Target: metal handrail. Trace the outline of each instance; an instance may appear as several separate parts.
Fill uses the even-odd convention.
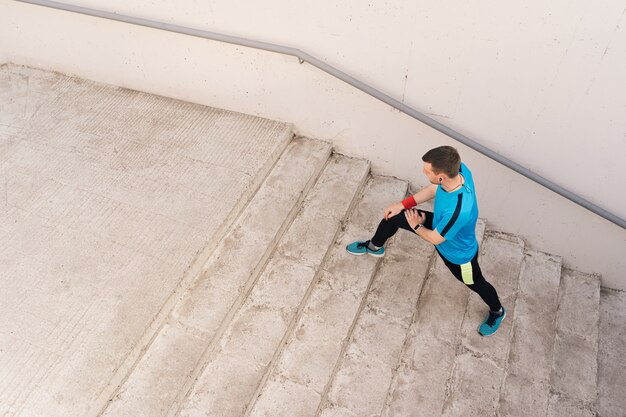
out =
[[[298,49],[289,47],[232,36],[161,22],[129,16],[46,0],[13,0],[20,2],[43,6],[51,8],[122,22],[203,38],[297,57],[301,63],[306,62],[372,96],[423,123],[503,165],[560,195],[626,230],[626,221],[612,213],[543,177],[480,144],[460,133],[419,112],[403,103],[312,56]]]

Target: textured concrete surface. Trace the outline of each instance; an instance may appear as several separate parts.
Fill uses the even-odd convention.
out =
[[[506,374],[500,398],[499,413],[505,416],[545,416],[549,399],[549,385],[553,359],[553,352],[556,324],[558,293],[561,274],[561,258],[529,250],[525,254],[521,269],[519,281],[519,291],[514,314],[510,317],[512,324],[512,337],[508,359],[508,373]]]
[[[559,308],[557,314],[557,329],[554,347],[554,359],[551,377],[551,391],[553,395],[549,404],[549,415],[569,415],[573,410],[577,410],[575,414],[585,415],[596,412],[597,392],[598,325],[599,321],[600,283],[598,277],[564,269],[562,273],[559,291]]]
[[[365,306],[358,319],[349,343],[327,395],[320,408],[322,416],[336,416],[345,415],[364,416],[379,415],[385,403],[391,381],[399,360],[408,330],[413,320],[415,309],[434,251],[433,246],[411,233],[401,230],[386,247],[387,251],[365,300]]]
[[[501,389],[498,414],[497,415],[504,417],[512,417],[516,416],[529,417],[545,417],[548,406],[548,398],[550,395],[550,389],[549,384],[544,382],[531,381],[510,372],[507,376]]]
[[[523,377],[531,381],[549,381],[551,364],[553,357],[553,347],[556,328],[556,322],[558,294],[561,274],[561,258],[539,252],[529,250],[525,254],[520,274],[518,298],[516,304],[516,312],[511,318],[513,325],[513,337],[510,348],[508,368],[509,372]]]
[[[443,407],[442,416],[482,416],[495,414],[499,401],[501,381],[506,373],[505,369],[511,337],[511,332],[518,290],[519,275],[523,256],[524,243],[518,238],[498,233],[489,233],[485,238],[481,248],[482,255],[480,261],[481,269],[485,277],[496,289],[502,305],[506,308],[508,317],[503,321],[497,333],[490,337],[483,337],[478,332],[478,327],[485,318],[489,309],[482,299],[475,293],[470,294],[466,312],[461,329],[460,350],[454,363],[453,374],[448,386],[448,394]]]
[[[366,186],[363,197],[357,204],[344,230],[333,247],[328,260],[324,265],[319,278],[312,290],[307,304],[274,368],[251,411],[250,416],[293,417],[293,405],[297,404],[299,417],[314,416],[336,369],[337,362],[341,358],[373,276],[379,259],[368,256],[355,257],[346,253],[345,246],[354,240],[366,238],[372,234],[378,224],[382,211],[386,205],[405,196],[407,184],[395,179],[373,177]]]
[[[548,409],[547,417],[596,417],[597,414],[582,402],[580,401],[574,400],[568,397],[553,393],[550,397]]]
[[[465,313],[469,297],[469,291],[451,275],[441,259],[437,256],[420,296],[414,321],[409,331],[397,372],[391,384],[382,415],[386,417],[407,416],[440,415],[446,398],[446,387],[452,371],[452,367],[459,341],[461,324]],[[477,237],[481,243],[486,225],[480,220],[477,226]]]
[[[240,310],[234,316],[217,348],[207,360],[206,366],[181,409],[180,416],[241,416],[253,400],[255,391],[261,382],[274,357],[282,346],[295,321],[297,312],[302,309],[314,284],[317,272],[337,235],[341,220],[345,217],[369,171],[369,166],[365,161],[338,157],[333,157],[305,202],[301,211],[281,241],[265,269]],[[240,364],[248,364],[246,372],[242,374],[239,370]]]
[[[626,379],[626,292],[602,289],[600,301],[600,320],[598,366],[598,417],[626,417],[626,397],[625,393]]]
[[[3,66],[0,70],[0,256],[2,298],[0,304],[0,369],[5,377],[0,379],[0,415],[47,416],[86,416],[97,403],[97,399],[144,338],[146,331],[183,278],[216,242],[211,240],[250,196],[292,136],[288,125],[21,67]]]
[[[291,142],[272,171],[231,229],[217,247],[201,273],[175,307],[169,321],[183,328],[185,332],[172,332],[170,324],[163,328],[108,408],[106,415],[137,415],[158,416],[169,410],[177,400],[184,396],[199,371],[198,364],[211,343],[215,343],[220,334],[220,327],[229,314],[240,306],[254,282],[258,272],[272,252],[276,240],[282,233],[283,227],[295,214],[308,188],[317,178],[320,171],[325,164],[330,151],[329,145],[323,142],[299,138]],[[174,352],[186,358],[177,369],[168,370],[169,378],[155,378],[165,359],[162,352]],[[204,348],[197,348],[198,338],[205,341]]]

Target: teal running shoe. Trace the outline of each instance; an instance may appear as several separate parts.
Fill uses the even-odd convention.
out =
[[[478,332],[483,336],[490,336],[494,334],[498,329],[502,321],[506,316],[506,311],[503,306],[502,313],[494,313],[490,311],[486,319],[480,326]]]
[[[360,242],[356,241],[346,246],[346,249],[348,253],[359,256],[361,255],[368,254],[375,257],[382,257],[385,251],[383,246],[377,250],[373,250],[369,249],[369,245],[370,241],[369,240],[364,242]]]

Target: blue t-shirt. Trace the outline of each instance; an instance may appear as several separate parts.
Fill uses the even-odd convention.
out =
[[[478,216],[478,207],[472,174],[465,164],[461,163],[460,172],[465,181],[461,187],[451,192],[446,192],[441,185],[437,188],[434,206],[433,230],[437,230],[440,235],[447,240],[436,246],[438,252],[453,264],[461,265],[471,261],[478,251],[478,244],[475,233]]]

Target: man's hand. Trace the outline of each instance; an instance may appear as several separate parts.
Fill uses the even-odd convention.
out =
[[[413,208],[405,211],[404,213],[408,223],[414,229],[418,224],[422,224],[426,221],[426,217],[425,213],[421,212],[417,209]]]
[[[385,220],[388,220],[389,218],[394,216],[398,214],[404,210],[404,206],[400,203],[396,203],[389,206],[384,210],[384,214],[383,216]]]

